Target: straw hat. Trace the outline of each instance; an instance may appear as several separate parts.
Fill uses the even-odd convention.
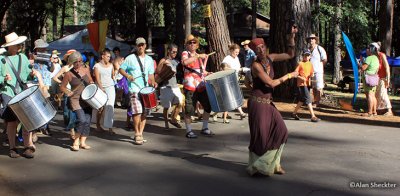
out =
[[[48,43],[41,39],[37,39],[34,43],[35,46],[34,49],[39,48],[46,48],[50,45]]]
[[[313,38],[317,39],[318,37],[314,34],[309,35],[306,39],[308,39],[306,40]]]
[[[247,45],[251,42],[250,40],[246,40],[242,42],[241,43],[242,46]]]
[[[195,41],[198,45],[199,41],[198,38],[197,38],[191,34],[189,34],[186,38],[185,44],[186,43],[187,44],[191,41]]]
[[[0,47],[6,47],[19,44],[24,42],[27,38],[26,36],[19,36],[14,32],[11,33],[5,36],[5,41],[7,42]]]
[[[5,51],[6,53],[6,49],[4,48],[0,48],[0,55],[4,53]]]

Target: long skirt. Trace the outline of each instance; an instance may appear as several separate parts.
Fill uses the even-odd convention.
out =
[[[385,80],[381,79],[380,78],[379,83],[377,87],[377,90],[375,95],[377,100],[377,108],[378,110],[387,109],[391,109],[392,107],[388,94],[387,89],[385,86]]]
[[[261,156],[259,156],[252,152],[249,152],[249,161],[248,165],[246,169],[247,171],[250,175],[254,175],[256,173],[260,173],[264,175],[271,176],[273,175],[276,169],[281,167],[280,164],[281,155],[285,144],[282,144],[280,148],[279,149],[271,150],[268,151]]]
[[[256,99],[249,99],[248,103],[249,113],[249,125],[251,138],[250,139],[249,152],[249,160],[248,171],[251,175],[257,172],[267,175],[273,174],[275,168],[280,167],[280,159],[283,149],[283,147],[287,140],[288,136],[288,131],[281,115],[272,103],[261,102]]]

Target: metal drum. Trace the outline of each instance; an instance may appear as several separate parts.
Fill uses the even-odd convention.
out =
[[[242,106],[243,102],[243,96],[238,82],[237,75],[234,70],[227,70],[225,71],[221,71],[210,75],[205,78],[206,82],[206,88],[210,104],[213,112],[219,112],[230,111]]]
[[[44,98],[44,97],[39,89],[39,87],[35,85],[23,91],[14,97],[9,101],[8,105],[16,115],[27,131],[31,131],[39,128],[48,123],[51,119],[55,117],[56,111],[50,101]]]
[[[106,103],[108,99],[108,98],[107,94],[100,89],[96,84],[91,84],[87,86],[86,86],[81,95],[82,100],[86,101],[92,108],[97,110],[104,106]]]
[[[139,94],[143,102],[143,107],[147,109],[151,109],[157,107],[158,102],[157,101],[156,93],[155,92],[155,88],[151,87],[143,87],[139,92]]]

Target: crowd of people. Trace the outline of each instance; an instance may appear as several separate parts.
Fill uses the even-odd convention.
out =
[[[199,52],[199,38],[189,34],[185,40],[185,48],[181,54],[181,59],[177,59],[179,48],[174,44],[168,44],[166,54],[158,63],[146,52],[147,44],[143,37],[136,38],[136,49],[126,57],[121,57],[119,48],[102,50],[96,63],[85,63],[91,58],[71,48],[61,59],[57,50],[50,52],[47,61],[42,55],[47,53],[48,44],[42,39],[35,40],[34,54],[29,59],[23,52],[23,43],[28,38],[12,33],[5,37],[6,43],[0,47],[7,49],[0,57],[0,87],[2,108],[1,115],[5,122],[9,145],[9,156],[15,158],[22,156],[33,159],[35,150],[35,131],[22,131],[24,146],[23,152],[19,153],[16,147],[15,137],[19,122],[13,111],[7,105],[8,101],[27,88],[25,84],[30,83],[38,85],[44,97],[51,99],[55,107],[63,110],[64,124],[72,139],[71,150],[75,151],[92,149],[87,141],[91,130],[91,123],[96,123],[96,131],[113,135],[114,109],[118,102],[126,108],[127,126],[133,129],[133,144],[142,145],[147,142],[144,134],[147,118],[153,110],[155,106],[148,106],[147,96],[159,91],[159,98],[166,130],[171,125],[181,129],[180,113],[182,113],[187,139],[194,139],[198,137],[192,127],[193,117],[200,107],[204,110],[201,115],[202,127],[199,134],[209,137],[215,135],[208,126],[210,115],[216,120],[218,113],[210,114],[212,109],[206,88],[205,77],[214,73],[206,71],[209,54]],[[296,54],[295,37],[297,30],[295,25],[287,37],[287,51],[283,53],[268,53],[267,45],[261,37],[241,42],[244,52],[242,64],[238,57],[241,47],[237,44],[228,45],[229,53],[221,63],[219,71],[231,69],[235,71],[237,78],[241,75],[245,75],[245,86],[251,89],[250,97],[247,104],[248,114],[241,107],[237,108],[241,120],[248,118],[250,134],[248,174],[253,175],[259,173],[264,175],[285,174],[284,170],[280,163],[282,152],[288,137],[288,131],[281,115],[272,102],[273,88],[288,80],[296,78],[299,91],[298,103],[291,117],[299,121],[298,110],[305,104],[311,113],[311,123],[320,121],[312,109],[319,106],[324,86],[324,66],[327,61],[327,55],[323,47],[318,45],[318,37],[312,34],[306,38],[309,45],[302,53],[302,59],[295,70],[279,78],[275,77],[272,63],[292,59]],[[367,74],[379,74],[379,86],[370,86],[364,82],[368,103],[368,116],[375,115],[377,109],[388,109],[386,115],[393,115],[387,92],[389,70],[383,53],[379,52],[379,43],[372,43],[367,50],[369,55],[359,67]],[[107,102],[100,109],[95,110],[86,102],[82,100],[81,96],[86,86],[93,84],[107,95]],[[229,111],[222,111],[223,123],[229,123]],[[39,129],[49,134],[49,127],[46,125]],[[181,80],[177,75],[181,65],[183,73]],[[10,71],[18,68],[18,72]]]

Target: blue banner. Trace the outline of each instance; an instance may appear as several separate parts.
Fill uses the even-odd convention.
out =
[[[353,107],[356,101],[356,97],[358,92],[359,76],[358,71],[358,66],[357,59],[355,55],[353,47],[351,42],[347,36],[343,31],[342,34],[342,35],[346,48],[351,61],[353,70],[354,78],[354,92],[352,102]]]

